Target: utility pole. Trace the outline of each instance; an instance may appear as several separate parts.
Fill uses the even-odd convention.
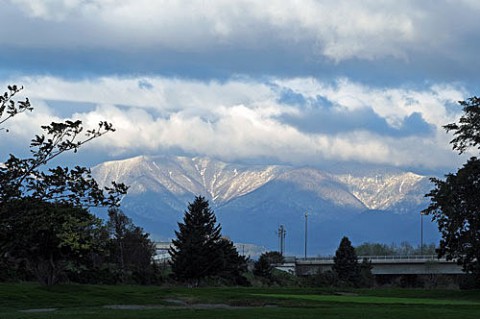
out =
[[[420,234],[421,235],[420,242],[420,255],[424,256],[423,255],[423,216],[424,216],[423,212],[420,213],[421,217]]]
[[[307,248],[308,230],[308,212],[306,212],[305,215],[305,230],[304,249],[304,257],[306,260],[307,256]]]
[[[280,253],[283,257],[284,253],[285,247],[285,242],[286,230],[284,226],[285,225],[280,225],[278,231],[279,243],[280,249]]]

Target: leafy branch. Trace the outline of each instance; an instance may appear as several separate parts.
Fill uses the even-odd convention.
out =
[[[23,90],[23,87],[18,87],[15,85],[11,85],[13,86],[8,86],[8,91],[1,95],[0,96],[0,125],[1,125],[16,115],[23,112],[28,111],[32,111],[33,109],[28,98],[23,101],[19,101],[17,102],[13,100],[14,96],[22,90]],[[5,129],[0,127],[0,131]]]
[[[67,120],[63,122],[53,122],[49,125],[41,126],[45,134],[37,135],[31,140],[30,147],[31,157],[23,159],[10,155],[9,159],[0,167],[0,203],[15,199],[27,197],[53,202],[67,202],[82,206],[117,206],[129,188],[123,184],[113,182],[111,187],[101,188],[91,175],[90,170],[84,167],[77,166],[73,169],[59,167],[42,171],[42,167],[46,166],[51,161],[66,152],[72,151],[76,153],[81,146],[108,133],[116,131],[111,123],[104,121],[99,122],[97,127],[85,131],[81,120]],[[0,124],[22,112],[33,110],[28,99],[16,103],[13,99],[15,95],[23,89],[15,86],[8,86],[8,91],[0,99]]]
[[[454,137],[450,142],[453,146],[453,150],[457,151],[461,154],[471,147],[475,147],[480,148],[480,98],[475,96],[463,101],[458,102],[463,108],[464,114],[460,119],[458,123],[451,123],[444,126],[443,127],[447,132],[454,131]]]

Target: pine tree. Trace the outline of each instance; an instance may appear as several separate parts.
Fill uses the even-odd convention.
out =
[[[372,287],[374,283],[374,277],[372,273],[372,271],[373,267],[371,261],[364,257],[362,261],[359,265],[359,279],[358,286],[361,287]]]
[[[218,243],[217,251],[220,255],[221,264],[219,271],[217,275],[224,280],[229,284],[240,285],[249,285],[248,281],[243,275],[248,269],[248,260],[245,256],[241,256],[238,252],[232,241],[226,238],[222,238]]]
[[[271,281],[272,277],[273,266],[271,265],[271,261],[269,257],[268,252],[264,253],[262,253],[259,258],[254,264],[253,273],[255,276],[262,277]]]
[[[334,264],[332,268],[334,272],[338,275],[339,280],[353,285],[357,285],[360,277],[360,270],[357,256],[355,250],[350,241],[347,237],[343,237],[333,259],[334,260]]]
[[[169,252],[171,256],[171,263],[173,274],[177,280],[188,282],[190,285],[197,286],[203,278],[216,275],[222,270],[222,257],[218,250],[221,240],[221,229],[220,225],[216,225],[216,217],[209,207],[208,201],[203,197],[197,196],[193,203],[189,203],[188,209],[185,213],[183,221],[178,223],[179,230],[175,232],[177,239],[172,241],[173,245]]]

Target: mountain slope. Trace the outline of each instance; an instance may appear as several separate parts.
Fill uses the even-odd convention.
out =
[[[289,239],[292,243],[292,251],[298,253],[303,241],[305,213],[309,213],[312,241],[318,242],[311,245],[312,249],[322,249],[326,245],[331,249],[343,235],[354,234],[357,241],[374,240],[390,243],[394,241],[417,241],[418,212],[427,204],[424,195],[431,186],[427,178],[412,173],[387,171],[373,173],[369,175],[349,174],[333,174],[313,168],[301,168],[273,165],[259,165],[251,166],[226,163],[206,158],[166,157],[153,157],[141,156],[121,161],[106,162],[91,169],[98,182],[106,185],[112,180],[130,185],[130,191],[122,203],[122,209],[157,238],[164,240],[173,237],[177,221],[181,220],[188,203],[198,195],[206,196],[215,211],[226,235],[238,242],[250,242],[275,248],[277,240],[274,232],[281,223],[287,228],[287,249]],[[395,225],[394,229],[387,231],[376,222],[376,218],[388,225]]]
[[[202,194],[215,203],[225,203],[232,199],[251,192],[272,179],[285,169],[279,166],[253,166],[249,167],[240,165],[230,164],[205,158],[168,157],[152,157],[141,156],[130,159],[103,163],[93,168],[93,172],[100,184],[105,184],[112,180],[121,181],[130,185],[129,193],[137,195],[149,191],[162,193],[164,189],[175,196],[182,197],[186,194]]]
[[[376,173],[370,176],[356,176],[349,174],[336,176],[340,181],[346,184],[348,188],[368,209],[377,210],[396,210],[395,207],[401,208],[401,203],[409,202],[414,205],[422,205],[425,201],[424,196],[432,186],[428,178],[420,175],[409,172],[404,172],[390,173],[386,172],[382,174]]]

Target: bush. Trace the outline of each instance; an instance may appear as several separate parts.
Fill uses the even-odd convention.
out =
[[[473,274],[466,274],[462,276],[461,277],[459,283],[459,288],[463,290],[467,290],[478,289],[480,288],[480,281],[477,276],[476,276]]]
[[[334,287],[339,285],[339,280],[338,276],[335,271],[328,270],[327,271],[318,273],[313,277],[313,284],[314,286],[323,287]]]

